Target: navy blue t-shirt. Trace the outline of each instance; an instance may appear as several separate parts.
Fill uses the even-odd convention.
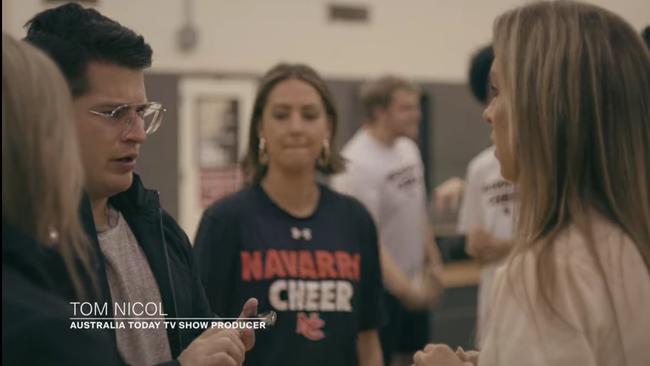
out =
[[[215,203],[204,212],[195,243],[195,252],[208,299],[214,312],[224,317],[237,317],[245,301],[252,296],[258,298],[260,312],[273,309],[278,315],[275,327],[256,333],[256,345],[246,356],[246,365],[357,365],[356,338],[359,331],[377,329],[383,325],[384,314],[381,299],[382,287],[376,229],[371,217],[362,204],[350,197],[320,186],[320,196],[317,208],[311,216],[304,218],[294,217],[275,204],[258,184]]]

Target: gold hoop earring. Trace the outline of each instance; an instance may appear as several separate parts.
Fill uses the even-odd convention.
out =
[[[330,163],[330,159],[331,153],[330,144],[328,139],[324,139],[322,149],[318,159],[317,162],[321,167],[325,167]]]
[[[265,165],[267,164],[269,159],[266,144],[266,140],[262,137],[259,138],[258,149],[258,159],[260,163],[260,164]]]
[[[59,232],[54,227],[50,227],[50,228],[48,231],[48,239],[49,239],[51,244],[58,244],[59,240]]]

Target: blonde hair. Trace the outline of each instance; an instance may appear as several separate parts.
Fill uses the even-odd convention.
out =
[[[497,74],[501,79],[501,89],[506,96],[506,111],[510,125],[512,150],[515,155],[515,167],[520,204],[514,256],[534,247],[538,251],[536,271],[542,298],[547,305],[552,305],[554,282],[553,243],[560,233],[571,224],[576,226],[585,236],[591,253],[596,257],[589,212],[596,212],[620,227],[633,241],[650,273],[650,151],[650,54],[633,28],[617,15],[595,6],[569,1],[537,2],[505,13],[495,21],[494,40]],[[596,258],[604,277],[600,260]]]
[[[386,75],[374,80],[368,81],[361,86],[360,91],[360,98],[366,123],[371,123],[376,119],[375,114],[377,109],[387,109],[391,103],[394,93],[399,90],[403,90],[418,94],[421,92],[419,88],[415,83],[404,78],[392,75]]]
[[[94,284],[94,273],[92,269],[90,248],[79,218],[78,212],[80,204],[83,174],[73,117],[70,93],[61,73],[52,61],[40,51],[29,45],[3,34],[2,60],[2,218],[23,232],[33,237],[42,244],[58,248],[78,296],[82,298],[89,296],[87,285]],[[90,277],[83,277],[84,273]]]

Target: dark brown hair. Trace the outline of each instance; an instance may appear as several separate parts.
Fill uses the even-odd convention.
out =
[[[69,3],[40,12],[26,23],[27,33],[26,40],[48,54],[61,70],[67,81],[74,99],[88,92],[89,84],[86,73],[89,64],[93,62],[109,63],[136,70],[141,70],[151,67],[153,50],[145,41],[143,37],[113,20],[90,8],[85,8],[76,3]]]
[[[258,183],[265,175],[268,167],[259,161],[259,126],[262,120],[263,112],[268,100],[268,96],[276,85],[285,80],[296,79],[303,81],[314,87],[320,96],[332,129],[330,140],[331,153],[327,163],[322,165],[318,164],[317,169],[324,174],[328,175],[340,172],[345,168],[343,159],[333,146],[333,142],[336,132],[338,116],[334,100],[325,82],[313,68],[304,64],[293,64],[281,63],[270,69],[262,78],[254,102],[249,134],[248,150],[243,162],[243,166],[246,177],[247,183]]]

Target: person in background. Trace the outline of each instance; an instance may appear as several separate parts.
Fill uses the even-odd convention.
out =
[[[514,226],[515,208],[515,194],[513,184],[503,178],[500,171],[500,165],[494,153],[495,147],[491,146],[477,155],[468,165],[463,197],[458,217],[457,232],[466,236],[466,253],[481,262],[481,269],[479,287],[476,344],[480,350],[484,331],[487,327],[493,302],[491,294],[493,279],[496,270],[510,251]],[[491,46],[486,46],[478,51],[472,58],[469,75],[471,90],[478,101],[485,105],[489,102],[489,75],[494,56]]]
[[[570,1],[538,2],[509,11],[496,19],[494,27],[494,60],[490,77],[493,97],[483,116],[490,122],[502,175],[516,185],[519,209],[513,249],[505,267],[496,274],[492,318],[479,356],[469,361],[463,351],[456,354],[445,345],[430,345],[414,356],[416,365],[460,365],[468,362],[481,365],[650,365],[650,349],[647,344],[650,321],[650,220],[650,157],[650,53],[635,30],[619,16],[596,6]]]
[[[70,3],[38,13],[28,22],[26,40],[45,51],[61,69],[71,90],[75,122],[85,173],[84,189],[90,200],[82,208],[82,218],[88,236],[100,254],[97,277],[102,301],[108,304],[109,316],[113,316],[113,303],[159,303],[168,318],[214,318],[209,306],[193,259],[189,239],[172,217],[161,208],[157,192],[144,187],[140,177],[134,172],[142,143],[160,126],[164,110],[162,104],[148,100],[144,83],[144,70],[152,64],[152,50],[143,37],[92,9],[86,9],[75,3]],[[195,364],[226,365],[242,363],[244,352],[254,344],[254,331],[183,329],[176,327],[157,327],[153,329],[131,329],[127,327],[114,330],[116,346],[129,364],[147,365],[165,362],[180,363],[185,366]],[[256,301],[252,299],[244,305],[243,316],[256,314]]]
[[[301,64],[278,64],[263,76],[254,102],[247,154],[244,166],[250,184],[247,188],[210,206],[203,214],[195,242],[195,249],[207,295],[213,310],[221,314],[234,315],[240,302],[251,296],[259,298],[261,307],[277,311],[277,324],[272,330],[257,334],[256,348],[247,354],[246,365],[369,365],[378,366],[383,364],[378,332],[383,320],[381,301],[382,286],[376,230],[371,217],[362,204],[350,197],[337,193],[316,182],[318,172],[327,175],[343,170],[342,158],[330,147],[336,132],[338,117],[333,98],[324,81],[311,67]]]
[[[364,125],[343,148],[342,154],[348,163],[346,171],[333,177],[331,183],[334,189],[359,199],[371,213],[378,228],[381,247],[381,261],[384,282],[387,290],[385,294],[389,317],[389,324],[381,330],[382,347],[386,364],[407,362],[414,351],[424,346],[429,340],[429,311],[442,291],[440,279],[442,263],[430,224],[427,209],[423,165],[418,147],[413,140],[417,137],[421,115],[419,89],[411,82],[395,76],[386,76],[363,85],[361,96],[366,119]],[[407,355],[407,359],[401,360],[393,356]]]
[[[437,215],[454,214],[458,212],[465,185],[465,181],[459,177],[453,177],[444,181],[435,187],[432,195],[435,206],[435,211]]]
[[[59,287],[61,278],[72,283],[75,297],[87,300],[94,298],[93,273],[94,254],[85,235],[78,214],[83,176],[73,120],[70,94],[62,75],[54,63],[33,47],[3,34],[2,47],[2,354],[2,364],[21,365],[62,364],[69,365],[119,365],[121,361],[110,340],[110,333],[102,330],[70,329],[70,318],[74,315],[68,294]]]

